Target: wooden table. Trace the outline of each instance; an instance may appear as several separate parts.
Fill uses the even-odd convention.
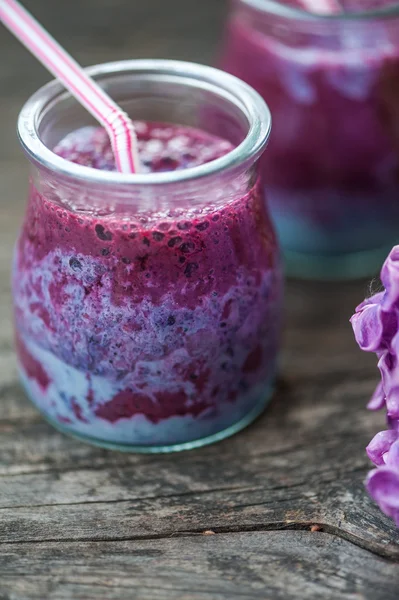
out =
[[[0,324],[0,600],[123,600],[211,600],[348,599],[393,600],[399,597],[399,535],[391,521],[383,516],[366,494],[362,482],[370,466],[363,448],[383,425],[383,416],[368,413],[364,406],[378,380],[374,357],[361,354],[354,343],[348,320],[354,308],[367,292],[366,283],[330,284],[290,283],[287,287],[286,320],[282,369],[275,398],[266,413],[244,432],[217,445],[179,455],[149,456],[126,455],[93,448],[61,435],[48,426],[25,397],[17,381],[12,340],[9,280],[11,254],[26,195],[27,169],[15,138],[14,125],[22,101],[49,76],[6,32],[0,30],[0,132]],[[84,65],[126,57],[163,56],[211,62],[226,5],[222,0],[69,0],[30,0],[27,4]]]

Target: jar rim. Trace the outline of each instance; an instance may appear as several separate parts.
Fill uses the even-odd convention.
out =
[[[218,69],[200,64],[180,61],[157,59],[142,59],[111,62],[92,66],[86,69],[89,75],[101,82],[101,77],[118,74],[137,75],[169,76],[175,78],[187,78],[195,82],[199,89],[216,89],[227,98],[235,100],[235,105],[242,111],[248,122],[248,132],[243,141],[229,153],[208,163],[198,166],[176,171],[141,174],[126,174],[110,171],[103,171],[71,162],[57,155],[42,142],[39,134],[40,116],[45,108],[60,95],[70,95],[58,80],[54,80],[42,87],[30,97],[21,110],[18,120],[17,131],[20,142],[29,159],[35,164],[67,177],[95,184],[132,185],[146,185],[177,183],[213,175],[223,171],[233,169],[259,157],[267,144],[271,128],[271,115],[267,105],[258,93],[239,79]]]
[[[325,22],[341,22],[358,21],[376,18],[388,18],[399,17],[399,2],[396,2],[393,6],[363,11],[351,12],[344,12],[337,14],[313,14],[303,9],[290,6],[284,4],[279,0],[239,0],[244,4],[249,6],[261,12],[266,12],[281,17],[302,20]]]

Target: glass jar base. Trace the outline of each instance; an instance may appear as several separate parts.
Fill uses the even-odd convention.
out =
[[[214,434],[190,441],[182,443],[159,445],[138,445],[123,443],[115,443],[82,434],[74,431],[58,422],[47,415],[37,407],[25,385],[24,384],[25,391],[30,399],[48,423],[62,433],[86,443],[99,447],[107,449],[130,453],[151,454],[169,453],[195,449],[218,442],[235,434],[248,426],[261,415],[270,401],[274,391],[274,381],[266,389],[260,401],[242,418],[228,427]]]
[[[302,253],[284,249],[283,252],[285,263],[285,272],[288,277],[312,280],[329,281],[349,280],[360,279],[368,277],[377,276],[387,256],[392,249],[392,245],[390,245],[371,250],[348,253],[336,255],[314,255],[307,253]]]

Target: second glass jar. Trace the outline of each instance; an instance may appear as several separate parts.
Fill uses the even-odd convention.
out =
[[[370,12],[316,17],[294,7],[291,3],[271,0],[233,0],[221,62],[222,67],[247,82],[260,92],[270,107],[273,119],[273,131],[268,152],[264,157],[262,170],[269,204],[284,250],[289,274],[314,278],[348,278],[371,275],[378,271],[388,251],[399,239],[399,6]]]

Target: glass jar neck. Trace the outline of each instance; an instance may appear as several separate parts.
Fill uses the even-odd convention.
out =
[[[388,15],[376,17],[372,12],[367,17],[362,14],[354,14],[342,16],[317,16],[286,6],[279,2],[272,0],[233,0],[234,12],[234,19],[252,30],[255,37],[258,32],[261,36],[268,36],[284,47],[297,50],[311,48],[322,50],[327,52],[345,51],[347,61],[364,61],[364,49],[371,53],[383,48],[388,56],[392,50],[396,51],[399,32],[399,8],[391,11]],[[315,59],[310,56],[310,61]]]
[[[89,182],[85,182],[80,179],[74,180],[54,171],[35,165],[31,166],[31,185],[46,201],[75,213],[88,214],[101,217],[116,215],[120,218],[132,219],[169,217],[176,218],[184,215],[191,218],[204,211],[217,209],[246,196],[256,182],[258,159],[232,169],[223,170],[218,173],[203,178],[188,180],[183,183],[149,184],[129,186],[113,184],[105,186]]]
[[[244,5],[260,14],[266,14],[287,19],[305,21],[309,21],[313,23],[329,23],[330,25],[336,22],[351,22],[364,21],[376,19],[390,19],[399,18],[399,2],[390,3],[388,6],[382,6],[370,9],[344,10],[340,13],[328,15],[329,14],[318,15],[305,10],[305,8],[297,7],[278,0],[231,0],[235,3]]]
[[[194,190],[212,188],[224,178],[233,180],[242,178],[258,159],[267,144],[271,123],[270,113],[261,97],[251,88],[232,76],[210,67],[175,61],[146,60],[111,63],[91,68],[89,72],[133,119],[139,121],[172,123],[195,128],[231,142],[234,149],[220,158],[199,166],[178,171],[133,175],[102,171],[74,164],[54,154],[51,149],[70,132],[93,123],[86,112],[57,82],[53,82],[40,90],[30,99],[21,112],[18,129],[20,140],[27,155],[36,170],[35,179],[55,183],[71,190],[83,186],[87,193],[98,197],[114,195],[125,198],[162,196],[161,189],[167,187],[169,197],[195,196]]]

